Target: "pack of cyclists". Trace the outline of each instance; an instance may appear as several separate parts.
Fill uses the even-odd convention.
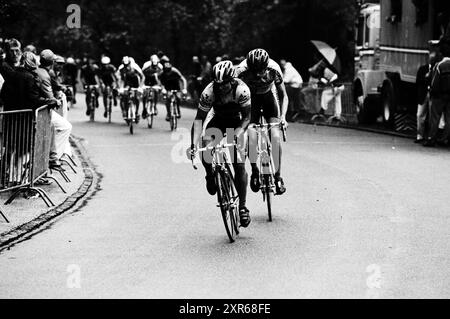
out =
[[[187,151],[187,156],[191,161],[196,155],[197,149],[212,142],[205,133],[212,128],[223,134],[229,129],[233,129],[238,147],[233,163],[235,174],[236,189],[240,198],[239,205],[240,225],[245,228],[251,223],[250,213],[246,205],[248,183],[253,193],[260,190],[260,174],[255,157],[256,133],[250,124],[258,124],[262,116],[268,124],[274,124],[270,131],[270,139],[275,151],[275,193],[280,196],[287,191],[281,176],[282,138],[280,125],[286,125],[286,114],[288,107],[288,99],[280,66],[274,61],[264,49],[256,49],[250,51],[241,63],[224,59],[214,66],[212,72],[213,79],[203,91],[199,100],[197,113],[192,127],[191,144]],[[100,66],[96,65],[91,58],[85,57],[81,73],[81,80],[86,89],[97,87],[96,95],[103,94],[106,118],[106,87],[112,88],[114,93],[114,105],[118,105],[116,99],[128,88],[138,88],[143,93],[150,88],[155,90],[156,100],[161,94],[164,98],[170,93],[176,94],[178,102],[178,117],[182,117],[179,108],[181,98],[187,96],[187,81],[180,71],[174,67],[167,56],[154,54],[141,68],[132,57],[124,56],[121,65],[116,69],[107,55],[102,57]],[[206,176],[206,187],[209,194],[213,195],[217,192],[211,164],[203,160]],[[250,160],[252,173],[249,180],[245,165],[245,160]],[[142,107],[142,119],[149,116],[147,109]],[[169,121],[169,104],[166,103],[167,114],[165,121]],[[136,105],[136,118],[139,119],[139,105]],[[145,101],[145,93],[140,100]],[[90,113],[89,105],[86,114]]]

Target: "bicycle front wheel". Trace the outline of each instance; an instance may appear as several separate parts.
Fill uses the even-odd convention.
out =
[[[90,121],[93,122],[95,121],[95,111],[96,107],[95,102],[95,97],[92,97],[90,101]]]
[[[274,191],[271,187],[271,175],[264,175],[264,195],[267,206],[268,214],[268,221],[271,222],[272,222],[272,206],[274,195]]]
[[[216,177],[217,193],[219,205],[221,212],[227,235],[231,243],[235,242],[238,232],[237,210],[238,210],[237,206],[234,202],[231,185],[232,181],[228,173],[220,172],[216,173]]]

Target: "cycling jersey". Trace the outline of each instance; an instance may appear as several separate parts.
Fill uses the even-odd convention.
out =
[[[149,65],[146,63],[143,68],[143,72],[145,77],[145,85],[148,86],[153,86],[158,85],[158,83],[157,79],[159,75],[162,71],[162,66],[159,64],[155,65],[151,64]]]
[[[232,90],[224,96],[219,96],[214,87],[214,82],[211,82],[204,90],[200,98],[199,109],[205,112],[208,112],[213,109],[215,117],[231,119],[242,119],[242,110],[250,106],[251,96],[249,87],[240,79],[235,79],[232,84]]]
[[[102,66],[99,70],[99,73],[100,77],[104,84],[108,86],[112,86],[115,81],[116,77],[115,79],[116,68],[111,64],[110,64]]]
[[[120,70],[122,80],[123,80],[125,88],[126,87],[139,88],[140,84],[141,76],[140,74],[136,69],[132,68],[124,68]]]
[[[165,88],[167,90],[177,90],[177,91],[181,90],[181,87],[180,82],[182,78],[182,74],[175,68],[173,68],[169,71],[163,71],[159,76],[159,78],[162,84]]]
[[[86,64],[88,65],[84,65],[81,69],[81,77],[84,78],[86,85],[96,85],[97,83],[96,78],[99,69],[97,65],[93,64],[92,65]]]
[[[271,91],[274,85],[279,85],[283,83],[283,74],[280,67],[274,60],[270,59],[268,66],[263,76],[259,77],[249,70],[247,65],[247,61],[245,60],[238,66],[236,70],[237,76],[241,79],[248,85],[250,89],[252,94],[265,94]]]

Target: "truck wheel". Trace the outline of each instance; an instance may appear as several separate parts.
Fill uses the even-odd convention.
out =
[[[393,127],[396,110],[396,103],[394,87],[391,81],[388,80],[383,83],[381,91],[382,105],[382,114],[385,125],[389,127]]]
[[[357,106],[359,107],[359,111],[357,116],[358,118],[358,122],[361,124],[371,124],[375,123],[378,115],[379,105],[380,103],[379,98],[374,97],[369,95],[364,100],[362,105]]]

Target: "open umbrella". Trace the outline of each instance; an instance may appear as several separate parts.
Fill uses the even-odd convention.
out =
[[[317,50],[328,63],[332,69],[335,69],[333,71],[339,74],[341,71],[341,63],[335,49],[331,47],[326,43],[321,41],[313,40],[311,42]]]

